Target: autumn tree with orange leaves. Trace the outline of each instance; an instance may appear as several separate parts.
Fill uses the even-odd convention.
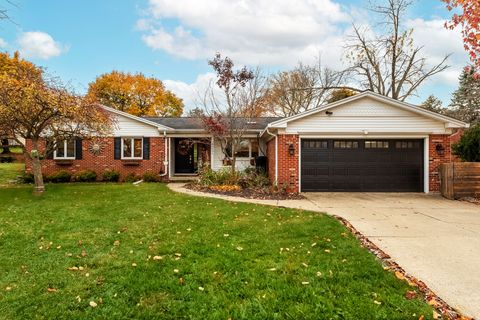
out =
[[[448,11],[453,11],[460,8],[460,14],[454,13],[451,21],[446,23],[446,28],[453,29],[458,26],[462,26],[462,33],[464,42],[464,46],[470,57],[471,61],[475,64],[477,68],[480,68],[480,0],[441,0],[446,3]],[[475,76],[480,77],[478,73]]]
[[[177,117],[182,115],[184,106],[182,99],[178,98],[170,91],[165,89],[164,85],[160,80],[140,74],[133,74],[115,71],[101,75],[94,82],[90,83],[87,97],[93,101],[112,108],[138,116],[160,116],[164,117],[169,116]]]
[[[44,189],[41,160],[55,149],[57,143],[78,138],[107,135],[111,130],[111,118],[105,110],[97,105],[88,103],[83,97],[74,94],[66,87],[56,79],[48,78],[42,69],[30,62],[20,58],[17,52],[12,56],[6,53],[0,53],[0,135],[11,137],[27,151],[25,143],[30,143],[30,151],[25,152],[26,159],[31,162],[35,185],[34,193],[39,194],[43,193]]]

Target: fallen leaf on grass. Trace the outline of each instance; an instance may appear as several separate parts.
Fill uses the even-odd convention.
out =
[[[132,267],[137,267],[137,264],[136,263],[132,263]]]
[[[97,303],[93,301],[91,301],[90,300],[89,305],[93,308],[97,307]]]
[[[242,251],[243,249],[243,247],[239,246],[238,246],[235,248],[239,251]]]
[[[7,287],[6,286],[5,291],[10,291],[13,289],[11,287]]]
[[[183,278],[181,276],[179,279],[179,283],[180,285],[184,285],[185,282]]]
[[[47,292],[56,292],[57,290],[58,289],[52,288],[47,288]]]
[[[432,315],[433,319],[440,319],[440,314],[439,314],[434,310],[433,309]]]
[[[86,257],[87,255],[86,251],[84,250],[82,250],[81,255],[82,257]]]
[[[309,285],[309,282],[305,281],[301,283],[303,284],[301,285]]]
[[[416,292],[414,291],[408,291],[405,293],[405,297],[407,300],[411,300],[415,298],[416,296]]]
[[[179,270],[178,269],[174,269],[173,272],[175,273],[179,273]]]
[[[316,275],[318,277],[322,276],[322,273],[321,272],[317,272]]]
[[[72,267],[67,268],[67,270],[72,271],[77,271],[80,269],[78,267],[74,266]]]
[[[328,249],[323,250],[327,253],[328,253],[332,252]]]
[[[274,268],[270,268],[269,271],[276,271],[278,269]]]
[[[197,288],[201,291],[204,291],[204,288],[202,287]]]
[[[378,305],[381,305],[382,303],[376,300],[373,301],[373,302]]]
[[[154,255],[153,260],[161,260],[164,258],[161,256],[155,256]]]
[[[397,271],[396,270],[395,275],[398,279],[403,280],[405,279],[405,277],[401,272]]]

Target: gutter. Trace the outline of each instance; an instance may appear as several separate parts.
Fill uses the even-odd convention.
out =
[[[269,130],[269,126],[267,126],[265,130],[266,133],[275,138],[275,175],[274,184],[277,185],[278,183],[278,135],[274,134],[272,134]]]
[[[164,141],[165,150],[164,153],[164,163],[163,161],[164,167],[164,171],[166,171],[158,176],[163,177],[164,177],[168,175],[169,171],[168,151],[168,149],[169,139],[167,139],[166,134],[166,130],[163,131]]]

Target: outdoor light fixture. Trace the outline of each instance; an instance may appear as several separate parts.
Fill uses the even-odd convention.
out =
[[[435,149],[438,155],[443,155],[445,150],[445,149],[442,144],[436,144]]]
[[[293,156],[295,153],[295,148],[293,144],[290,144],[288,148],[288,151],[289,155]]]
[[[366,135],[368,135],[369,131],[368,133],[368,130],[363,130],[363,134]]]

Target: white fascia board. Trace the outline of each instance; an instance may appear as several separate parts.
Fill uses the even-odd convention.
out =
[[[174,129],[154,122],[134,115],[125,112],[109,107],[102,105],[101,106],[102,108],[114,114],[120,115],[133,120],[158,128],[165,131],[174,131]]]

